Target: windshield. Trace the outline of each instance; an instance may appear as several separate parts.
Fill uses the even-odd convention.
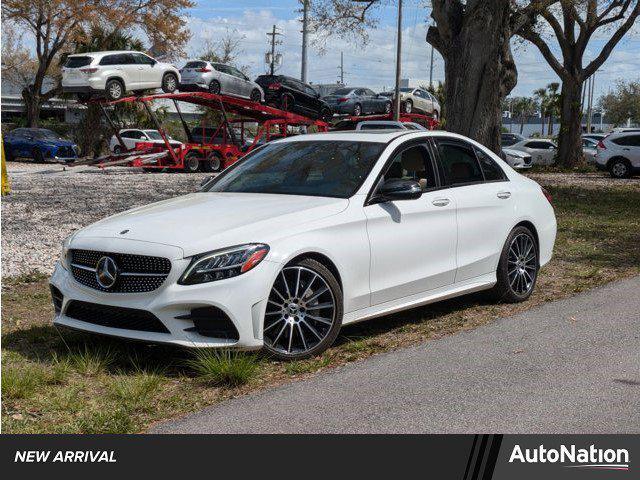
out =
[[[383,143],[349,141],[297,141],[284,143],[268,144],[251,154],[216,178],[203,191],[219,192],[266,193],[347,198],[353,195],[362,184],[385,147]]]
[[[157,131],[153,130],[145,130],[145,132],[151,139],[156,140],[161,140],[163,139],[161,135]]]
[[[39,130],[32,133],[35,138],[41,138],[56,139],[60,138],[59,135],[49,130]]]

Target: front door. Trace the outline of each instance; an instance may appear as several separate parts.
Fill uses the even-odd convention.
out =
[[[457,234],[455,202],[446,191],[438,190],[429,148],[425,145],[415,144],[399,149],[394,155],[381,181],[393,178],[410,178],[419,182],[423,190],[422,196],[416,200],[395,201],[364,206],[366,216],[371,255],[370,275],[371,305],[377,305],[452,284],[454,280],[456,267],[455,257]]]

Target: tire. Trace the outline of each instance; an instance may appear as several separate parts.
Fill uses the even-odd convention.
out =
[[[534,234],[527,227],[518,226],[511,231],[503,247],[497,269],[497,284],[488,292],[495,301],[509,303],[518,303],[527,300],[533,291],[537,280],[539,268],[538,245]]]
[[[260,90],[256,89],[253,89],[250,95],[250,100],[254,102],[260,103],[262,99],[262,96]]]
[[[202,157],[198,152],[192,151],[185,155],[184,160],[183,171],[187,173],[197,173],[200,169],[200,165]]]
[[[360,104],[356,104],[354,105],[353,114],[354,116],[358,116],[362,115],[362,108]]]
[[[32,157],[35,163],[43,163],[46,161],[42,152],[38,147],[34,147],[32,151]]]
[[[412,113],[413,109],[413,103],[411,100],[407,100],[404,104],[404,109],[405,113],[409,114]]]
[[[617,158],[610,161],[609,167],[609,171],[612,178],[619,178],[617,179],[629,178],[631,175],[631,171],[632,171],[630,163],[626,159],[622,158]]]
[[[292,111],[294,104],[294,100],[292,96],[288,94],[284,94],[280,97],[279,106],[280,108],[285,111]]]
[[[125,93],[125,86],[120,80],[116,79],[112,79],[106,82],[105,89],[105,95],[107,99],[112,101],[117,100],[123,97]]]
[[[329,269],[315,260],[306,258],[284,267],[276,279],[270,293],[265,314],[263,331],[264,349],[272,356],[281,360],[299,360],[319,354],[331,346],[335,340],[342,325],[343,307],[343,297],[339,283]],[[308,312],[317,312],[314,316]]]
[[[384,112],[386,114],[390,114],[392,110],[392,104],[391,102],[387,102],[385,105]]]
[[[162,79],[162,88],[163,92],[168,93],[172,93],[176,91],[178,87],[178,80],[177,76],[173,73],[166,73]]]
[[[332,119],[333,115],[333,112],[329,109],[325,107],[321,111],[320,115],[320,119],[324,121],[324,122],[328,122]]]
[[[212,151],[203,162],[202,167],[203,165],[203,171],[208,172],[218,172],[222,169],[223,161],[222,157],[217,151]]]
[[[210,82],[209,87],[209,93],[216,94],[220,94],[221,90],[221,86],[219,82],[215,79]]]

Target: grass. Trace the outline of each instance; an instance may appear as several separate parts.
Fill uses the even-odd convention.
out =
[[[556,182],[546,185],[553,195],[558,222],[558,236],[553,261],[541,271],[537,290],[527,303],[512,305],[488,303],[482,295],[471,295],[407,311],[344,328],[335,345],[321,356],[301,361],[282,363],[253,355],[228,351],[190,351],[160,346],[147,346],[69,332],[58,332],[51,324],[52,311],[46,279],[40,275],[3,279],[2,310],[2,424],[5,433],[124,433],[144,431],[152,423],[192,411],[225,399],[305,377],[379,353],[430,340],[488,323],[497,318],[520,312],[545,302],[565,297],[617,279],[640,274],[640,217],[636,211],[640,202],[640,184],[608,182],[609,188],[601,188],[605,175],[596,184],[561,186]]]

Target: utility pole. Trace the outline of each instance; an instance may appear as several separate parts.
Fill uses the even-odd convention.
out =
[[[395,82],[394,121],[399,121],[400,111],[400,90],[401,68],[402,27],[402,0],[398,0],[397,37],[396,67]]]
[[[343,86],[344,84],[344,64],[343,60],[344,60],[343,56],[343,52],[341,50],[340,63],[340,67],[339,65],[340,73],[340,82]]]
[[[430,66],[430,74],[429,85],[432,90],[433,88],[433,76],[434,56],[434,49],[433,45],[431,45],[431,49]]]
[[[277,26],[273,24],[272,31],[266,34],[267,36],[271,37],[270,43],[271,43],[270,69],[270,75],[274,75],[275,69],[275,64],[276,58],[275,49],[276,45],[283,43],[281,41],[277,40],[277,36],[283,35],[277,31]]]
[[[306,84],[307,81],[307,45],[308,23],[308,18],[309,0],[303,0],[303,15],[302,38],[302,49],[301,72],[301,81]]]

